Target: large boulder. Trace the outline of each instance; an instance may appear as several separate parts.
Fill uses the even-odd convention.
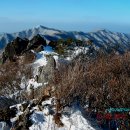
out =
[[[51,82],[53,79],[54,74],[56,67],[56,62],[54,58],[52,57],[54,56],[49,55],[47,56],[46,57],[47,61],[47,65],[39,68],[38,81],[39,83],[43,83],[43,84],[47,82]]]

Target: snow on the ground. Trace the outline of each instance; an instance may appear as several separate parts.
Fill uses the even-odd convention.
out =
[[[74,49],[71,55],[67,57],[66,56],[66,60],[70,61],[74,58],[81,53],[87,54],[86,53],[88,52],[89,48],[87,47],[74,47]]]
[[[48,63],[47,62],[45,55],[46,54],[48,53],[44,51],[40,51],[42,52],[36,53],[37,60],[36,58],[36,60],[33,64],[34,67],[37,67],[44,66]]]
[[[32,120],[34,124],[30,127],[30,130],[54,130],[52,129],[57,130],[96,130],[96,129],[92,127],[88,121],[84,118],[80,110],[78,110],[71,114],[70,117],[63,115],[61,119],[61,120],[64,125],[64,126],[59,128],[54,122],[53,117],[52,115],[47,115],[43,114],[46,112],[44,112],[45,110],[43,111],[35,111],[31,117]]]
[[[49,106],[50,105],[54,104],[54,98],[50,98],[50,99],[43,102],[42,101],[42,106],[44,106],[42,111],[37,111],[39,110],[33,111],[35,112],[31,115],[31,119],[33,123],[33,125],[28,129],[31,130],[97,130],[98,128],[97,126],[97,129],[92,127],[90,123],[82,114],[81,110],[77,107],[75,107],[69,108],[68,114],[62,114],[61,120],[64,125],[63,127],[59,127],[55,124],[53,119],[53,115],[50,115],[49,113],[50,109]],[[53,110],[55,109],[54,107]],[[50,104],[48,105],[46,104]]]
[[[54,129],[54,124],[52,115],[45,116],[43,113],[44,112],[37,111],[36,110],[34,114],[33,112],[33,116],[32,114],[31,118],[34,124],[28,129],[30,130],[49,130]]]
[[[51,104],[55,104],[54,99],[56,98],[51,98],[43,102],[42,103],[43,107],[44,106],[48,104],[53,105]]]
[[[38,71],[39,67],[44,66],[48,65],[47,64],[47,62],[46,55],[50,55],[50,54],[54,56],[54,58],[56,61],[57,63],[58,58],[57,53],[55,53],[53,49],[51,49],[53,48],[49,46],[45,46],[43,51],[42,51],[38,53],[36,53],[36,60],[32,65],[34,69],[33,74],[34,78],[37,74],[38,76]],[[33,87],[33,89],[35,89],[43,85],[42,83],[37,83],[33,77],[32,80],[31,78],[28,82],[27,89],[29,92],[31,88],[32,89],[31,87]],[[44,85],[48,84],[49,83],[44,83]],[[23,85],[21,82],[21,86],[23,86],[24,82]]]
[[[79,55],[81,53],[88,53],[86,52],[90,49],[87,47],[75,47],[74,50],[75,48],[74,55],[78,56],[76,55]]]
[[[34,75],[36,75],[38,72],[38,68],[41,66],[46,66],[47,64],[46,55],[53,55],[54,58],[56,62],[56,65],[58,65],[58,62],[59,58],[57,53],[55,53],[53,49],[51,48],[53,47],[47,46],[43,48],[45,49],[44,50],[38,53],[36,53],[36,57],[37,57],[35,62],[33,64],[34,71]],[[73,53],[67,57],[65,58],[67,59],[63,59],[69,61],[71,60],[81,53],[87,53],[89,49],[88,47],[74,47]],[[58,66],[55,67],[58,68]]]
[[[64,116],[62,117],[62,121],[64,125],[65,125],[64,130],[95,130],[90,124],[83,116],[80,110],[76,110],[75,112],[70,115],[70,117]]]
[[[55,53],[53,49],[51,48],[53,47],[47,46],[45,48],[44,46],[44,51],[42,51],[38,53],[36,53],[36,57],[37,57],[36,61],[33,63],[33,67],[36,68],[40,67],[41,66],[46,66],[47,62],[46,57],[46,55],[51,55],[49,54],[53,55],[54,58],[57,64],[58,64],[58,62],[59,58],[57,53]],[[71,55],[67,57],[65,57],[67,58],[63,60],[68,60],[69,61],[73,59],[75,57],[81,53],[87,53],[89,49],[88,47],[74,47],[74,49],[72,55]],[[35,75],[37,73],[35,70]]]
[[[41,84],[43,83],[37,83],[33,77],[32,79],[30,79],[28,83],[27,89],[29,92],[31,88],[32,89],[33,86],[33,89],[35,89],[43,85]]]
[[[47,62],[46,57],[46,55],[52,54],[56,54],[52,48],[53,47],[47,46],[45,46],[43,51],[42,51],[38,53],[36,53],[37,60],[36,58],[36,60],[33,64],[34,67],[46,66]]]
[[[43,51],[36,53],[36,60],[32,65],[34,69],[34,75],[37,75],[38,73],[38,68],[41,66],[46,66],[47,64],[46,54],[47,55],[51,55],[49,54],[54,55],[55,55],[56,60],[57,59],[57,55],[56,57],[57,53],[55,53],[53,49],[51,49],[53,48],[49,46],[45,46]]]

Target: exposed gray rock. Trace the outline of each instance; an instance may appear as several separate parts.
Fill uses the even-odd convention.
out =
[[[38,81],[39,83],[43,83],[43,84],[47,82],[51,82],[53,78],[56,67],[56,63],[54,58],[52,57],[54,56],[49,55],[47,56],[46,57],[47,61],[47,65],[39,68]]]

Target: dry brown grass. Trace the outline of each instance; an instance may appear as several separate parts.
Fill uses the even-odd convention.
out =
[[[0,95],[9,94],[10,94],[17,90],[20,90],[20,86],[23,75],[26,79],[29,79],[32,75],[32,70],[31,66],[27,65],[28,64],[24,64],[17,62],[7,62],[4,64],[0,65]]]
[[[66,66],[62,65],[61,66],[57,72],[54,79],[55,83],[56,89],[55,95],[62,105],[63,107],[67,105],[71,105],[74,102],[79,102],[83,107],[88,101],[89,103],[89,107],[95,108],[121,107],[130,107],[130,57],[130,53],[128,52],[127,54],[121,55],[112,54],[108,55],[99,54],[94,60],[86,60],[86,58],[85,57],[76,59],[70,64]]]
[[[61,113],[56,113],[53,118],[54,122],[55,120],[55,125],[56,123],[58,127],[63,127],[64,125],[61,120],[60,117],[61,119]]]

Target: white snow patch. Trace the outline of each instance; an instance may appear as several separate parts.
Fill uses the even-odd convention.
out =
[[[33,77],[32,79],[30,79],[28,83],[27,89],[29,92],[31,88],[32,89],[33,86],[33,89],[35,89],[43,85],[41,84],[43,83],[37,83]]]
[[[29,129],[30,130],[51,130],[52,129],[52,125],[54,125],[53,118],[51,115],[47,116],[45,116],[43,112],[41,112],[35,111],[37,112],[33,113],[31,117],[33,124]]]
[[[38,68],[41,66],[46,66],[47,64],[46,55],[51,55],[49,54],[53,55],[57,55],[57,53],[55,53],[53,49],[51,48],[53,47],[47,46],[43,48],[45,49],[44,50],[38,53],[36,53],[36,58],[37,56],[36,60],[32,65],[34,69],[34,75],[37,75],[38,73]]]
[[[36,60],[33,64],[34,68],[35,67],[45,66],[47,63],[45,55],[46,54],[48,53],[44,51],[40,51],[42,52],[36,53],[37,60],[36,58]]]
[[[47,100],[42,102],[42,106],[49,104],[51,105],[54,104],[54,98],[51,98]]]
[[[70,115],[71,116],[63,115],[61,119],[61,120],[64,125],[64,126],[59,128],[54,122],[53,117],[52,115],[48,115],[49,111],[50,110],[46,107],[42,112],[36,111],[31,115],[31,120],[33,121],[33,125],[30,128],[30,130],[49,130],[53,129],[58,130],[96,130],[96,129],[92,127],[87,119],[83,117],[83,116],[80,110],[73,111]]]
[[[81,53],[88,53],[86,52],[90,49],[87,47],[75,47],[74,55],[76,55],[76,56]]]
[[[48,82],[45,82],[44,85],[48,85]]]
[[[81,111],[78,107],[74,106],[70,108],[69,109],[68,114],[62,114],[61,120],[64,125],[65,126],[58,128],[53,119],[53,116],[48,114],[50,110],[49,106],[50,105],[54,105],[55,98],[51,98],[47,100],[42,102],[42,105],[44,109],[41,111],[33,111],[35,112],[31,115],[31,119],[33,123],[33,124],[30,128],[30,130],[54,130],[52,129],[59,130],[96,130],[100,128],[96,127],[98,128],[93,128],[88,120],[83,116]],[[53,110],[55,109],[54,107]],[[49,105],[47,105],[48,103]]]
[[[54,55],[53,58],[55,59],[56,65],[57,70],[58,68],[59,63],[59,59],[58,55]]]
[[[90,124],[83,116],[80,110],[75,111],[74,113],[72,113],[70,117],[68,117],[64,115],[61,120],[62,120],[62,121],[65,126],[63,127],[65,127],[64,130],[69,130],[67,129],[72,130],[95,130]]]
[[[80,54],[81,53],[86,54],[88,52],[89,48],[87,47],[74,47],[74,49],[71,55],[67,57],[66,56],[66,60],[70,61]]]
[[[34,68],[35,67],[45,66],[47,63],[47,61],[45,55],[51,54],[53,51],[52,47],[48,46],[46,46],[45,48],[44,46],[44,51],[42,51],[38,53],[36,53],[37,60],[36,58],[36,60],[33,64]]]

